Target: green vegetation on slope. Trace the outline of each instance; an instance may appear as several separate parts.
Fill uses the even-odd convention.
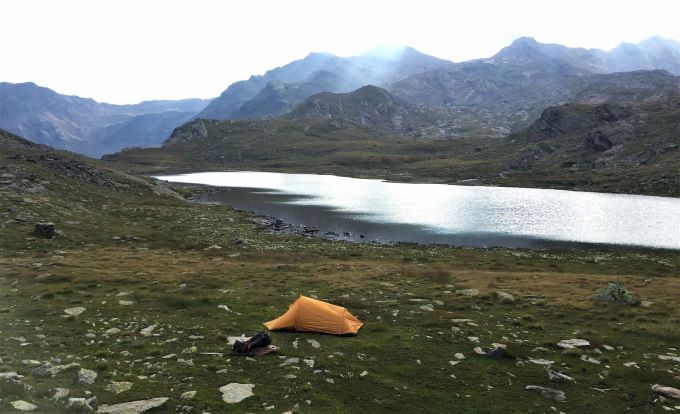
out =
[[[162,148],[134,149],[104,157],[118,168],[139,173],[156,173],[251,169],[255,170],[331,174],[359,177],[383,178],[398,181],[416,181],[565,189],[673,196],[680,195],[680,152],[677,142],[677,118],[680,111],[672,102],[633,106],[635,125],[629,126],[626,121],[603,119],[587,128],[562,131],[541,118],[528,130],[506,138],[421,140],[387,134],[355,125],[348,127],[339,124],[334,120],[198,121],[179,127]],[[571,117],[573,112],[587,112],[598,106],[580,105],[549,108],[543,114],[556,113],[558,119]],[[589,146],[589,142],[601,142],[605,137],[622,139],[611,146]],[[551,134],[530,133],[538,124],[558,132]]]

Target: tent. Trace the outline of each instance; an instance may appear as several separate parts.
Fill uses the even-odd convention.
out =
[[[340,335],[347,334],[356,334],[363,324],[345,308],[322,301],[301,295],[289,307],[288,311],[279,317],[263,324],[269,330],[283,330],[287,329],[296,331],[309,332],[317,332]]]

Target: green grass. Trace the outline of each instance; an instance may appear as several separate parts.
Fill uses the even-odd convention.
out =
[[[396,246],[361,245],[269,234],[246,220],[247,215],[222,207],[191,204],[170,195],[162,185],[103,170],[111,186],[98,185],[79,173],[66,178],[58,164],[12,157],[11,152],[0,168],[0,174],[13,174],[12,184],[0,188],[0,369],[25,375],[21,385],[0,379],[0,412],[11,412],[10,400],[23,399],[36,404],[39,412],[73,412],[50,398],[55,387],[68,387],[73,397],[95,394],[102,405],[155,397],[171,398],[158,412],[177,412],[187,404],[196,412],[260,412],[273,405],[271,412],[284,412],[299,404],[301,412],[345,413],[362,412],[520,413],[569,412],[655,412],[661,410],[649,387],[656,383],[677,386],[678,366],[672,362],[657,359],[680,341],[680,315],[677,307],[679,254],[648,251],[544,251],[404,245]],[[279,331],[272,334],[280,355],[251,359],[228,355],[227,337],[262,330],[262,323],[279,316],[301,292],[345,306],[366,324],[355,338]],[[54,357],[98,371],[99,377],[91,387],[75,384],[76,369],[49,378],[35,377],[27,360],[47,361]],[[619,281],[640,299],[654,301],[651,307],[630,308],[592,302],[591,295],[610,281]],[[218,387],[232,382],[255,383],[254,396],[232,407],[222,402]],[[544,367],[527,361],[537,358],[554,360],[553,368],[578,379],[576,383],[549,384]],[[489,347],[495,342],[507,344],[514,359],[493,360],[474,354],[474,346]],[[31,236],[34,222],[51,220],[64,234],[50,241]],[[524,389],[526,385],[550,386],[566,392],[567,402],[561,404]],[[555,345],[560,339],[576,338],[591,340],[592,349],[563,352]],[[280,356],[314,359],[314,368],[282,366]],[[132,390],[116,395],[104,390],[110,381],[133,381]],[[63,318],[65,308],[84,306],[87,311],[76,318]],[[513,294],[517,301],[504,304],[493,295],[499,289]],[[15,152],[34,157],[54,153],[25,147]],[[467,288],[480,289],[480,296],[464,297],[454,292]],[[198,392],[192,401],[182,401],[179,396],[190,389]],[[152,336],[141,336],[140,329],[157,324]],[[63,153],[55,153],[62,162],[79,158]],[[305,339],[318,339],[322,348],[314,349]],[[581,360],[583,354],[601,361],[599,365]],[[434,312],[420,310],[422,303],[433,303]],[[451,366],[457,352],[465,355],[461,363]],[[104,331],[116,327],[122,332],[108,336]],[[28,191],[37,184],[45,189],[35,193]],[[451,319],[470,319],[473,324],[455,322]],[[119,300],[134,301],[130,306],[119,305]],[[641,369],[623,366],[636,361]],[[217,308],[225,303],[234,313]],[[234,239],[248,240],[236,246]]]

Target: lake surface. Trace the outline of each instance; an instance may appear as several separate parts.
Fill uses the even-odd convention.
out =
[[[680,250],[680,199],[659,197],[538,189],[398,183],[324,175],[257,172],[206,172],[189,174],[157,177],[172,182],[201,184],[225,188],[225,191],[203,194],[199,201],[222,204],[278,218],[288,223],[318,228],[322,232],[362,234],[365,241],[435,243],[474,246],[495,246],[539,248],[594,244],[648,247]]]

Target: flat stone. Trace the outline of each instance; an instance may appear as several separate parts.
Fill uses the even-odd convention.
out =
[[[507,292],[501,291],[496,291],[496,296],[501,302],[506,303],[511,303],[515,301],[515,299],[513,295]]]
[[[84,307],[75,307],[71,308],[68,308],[63,311],[68,315],[73,316],[77,316],[81,314],[86,311],[86,308]]]
[[[252,384],[231,383],[226,385],[219,388],[219,390],[222,394],[222,398],[225,403],[232,404],[237,403],[241,401],[254,395],[253,392],[254,385]]]
[[[134,304],[134,301],[124,300],[120,300],[118,301],[119,305],[124,306],[129,306]]]
[[[566,399],[566,394],[562,391],[544,387],[532,385],[527,385],[524,389],[531,390],[535,390],[539,392],[542,396],[553,399],[559,402],[564,402]]]
[[[145,412],[151,409],[159,407],[165,404],[169,399],[165,397],[159,397],[157,398],[147,399],[111,405],[103,405],[98,408],[97,413],[114,414],[137,414]]]
[[[557,346],[564,349],[573,349],[581,347],[585,347],[590,346],[590,342],[586,340],[582,339],[565,339],[557,343]]]
[[[180,396],[180,398],[186,400],[193,399],[197,393],[197,391],[189,391],[182,393]]]
[[[105,388],[105,390],[111,392],[115,394],[119,394],[127,391],[131,389],[132,388],[134,384],[131,382],[123,381],[121,382],[112,382],[108,384]]]
[[[141,330],[140,329],[140,334],[143,336],[147,337],[151,335],[154,330],[157,326],[157,324],[153,324]]]
[[[57,401],[68,396],[70,394],[70,390],[67,388],[60,388],[58,387],[54,389],[55,393],[51,398],[52,400]]]
[[[320,343],[316,340],[312,339],[307,339],[307,342],[315,349],[317,349],[321,347]]]
[[[554,364],[554,361],[543,359],[529,359],[529,362],[540,365],[549,365]]]
[[[586,355],[581,355],[580,360],[591,363],[600,365],[601,363],[602,362],[594,358],[590,357]]]
[[[553,370],[549,369],[547,370],[549,379],[550,382],[563,382],[567,381],[574,382],[575,380],[574,378]]]
[[[476,296],[480,293],[478,289],[459,289],[461,290],[456,290],[456,294],[464,296]]]
[[[675,388],[663,385],[658,384],[654,384],[651,388],[654,393],[661,395],[667,398],[680,399],[680,390]]]
[[[23,411],[32,411],[36,409],[38,407],[35,405],[30,403],[23,400],[15,400],[17,401],[13,401],[10,403],[16,410]]]
[[[85,368],[81,368],[78,373],[77,378],[77,383],[79,384],[86,385],[90,385],[94,383],[98,375],[97,372]]]

